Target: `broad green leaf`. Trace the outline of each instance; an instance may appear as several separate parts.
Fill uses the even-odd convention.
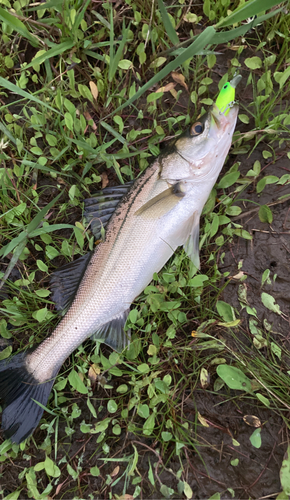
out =
[[[189,484],[185,481],[183,483],[184,489],[183,487],[183,491],[185,495],[188,500],[192,499],[193,493],[192,489]]]
[[[277,356],[280,361],[281,359],[282,352],[281,348],[276,344],[277,343],[271,342],[271,351]]]
[[[243,390],[241,391],[252,392],[252,387],[250,379],[239,369],[235,367],[223,364],[218,366],[216,370],[219,377],[227,384],[230,389]]]
[[[144,435],[151,435],[154,429],[155,425],[155,415],[153,412],[144,423],[143,426],[143,431]]]
[[[216,307],[219,314],[223,319],[226,322],[232,322],[236,320],[234,310],[231,305],[223,301],[217,301]]]
[[[118,66],[120,69],[127,70],[133,67],[132,63],[131,61],[127,59],[125,59],[121,60],[118,64]]]
[[[239,229],[237,229],[233,230],[233,234],[237,235],[238,236],[248,240],[252,240],[253,236],[249,234],[249,232],[241,228]]]
[[[205,281],[208,281],[209,277],[208,279],[207,275],[197,275],[188,281],[188,286],[197,287],[202,287]]]
[[[263,191],[264,187],[268,184],[272,184],[278,182],[279,180],[280,179],[276,176],[271,175],[267,176],[266,176],[259,180],[259,181],[256,188],[258,194]]]
[[[218,188],[223,188],[223,189],[227,188],[231,186],[237,181],[240,176],[240,172],[239,171],[236,171],[232,172],[225,174],[219,182],[218,184]]]
[[[281,315],[281,313],[280,306],[275,302],[275,298],[267,293],[265,292],[264,291],[261,295],[261,299],[264,306],[271,311]]]
[[[150,68],[157,68],[161,66],[165,63],[167,59],[164,57],[158,57],[150,64]]]
[[[149,373],[150,369],[149,365],[145,363],[139,364],[137,368],[139,372],[144,374]]]
[[[57,465],[49,458],[51,457],[46,456],[46,458],[44,462],[44,467],[47,474],[52,477],[56,477],[55,478],[60,476],[61,472]]]
[[[262,276],[261,283],[262,288],[265,283],[270,284],[271,284],[271,281],[269,277],[270,275],[270,271],[271,270],[267,269],[263,272]]]
[[[256,56],[253,57],[244,59],[245,64],[249,69],[253,69],[254,70],[262,67],[262,61],[260,57]]]
[[[111,421],[111,418],[109,417],[107,418],[106,418],[102,421],[95,424],[94,433],[104,432],[108,427]]]
[[[88,389],[80,378],[78,374],[75,370],[76,369],[72,369],[68,377],[68,379],[72,387],[80,393],[82,394],[86,394],[88,393]]]
[[[287,67],[284,72],[275,72],[274,75],[274,79],[275,79],[278,84],[279,82],[280,90],[284,85],[285,83],[288,79],[290,75],[290,67]]]
[[[260,206],[260,207],[258,215],[261,222],[272,223],[273,219],[273,215],[271,209],[266,205],[265,205]]]
[[[252,434],[250,437],[250,441],[252,445],[256,448],[260,448],[262,443],[261,436],[261,428],[257,428]]]
[[[270,407],[270,403],[269,399],[262,395],[263,394],[257,393],[256,392],[256,396],[265,406]]]
[[[109,400],[107,404],[107,408],[109,413],[115,413],[117,411],[118,407],[117,403],[115,401],[111,399],[112,400]]]
[[[42,323],[46,318],[48,314],[48,310],[47,307],[44,307],[32,313],[32,317],[38,321],[40,323]]]
[[[209,500],[220,500],[221,498],[220,493],[218,492],[214,494],[209,498],[207,499]]]
[[[0,361],[7,358],[11,355],[12,351],[12,346],[7,346],[6,348],[1,351],[0,352]]]
[[[97,466],[93,466],[95,467],[90,468],[90,474],[95,477],[98,477],[100,475],[100,471],[98,467]]]
[[[242,211],[242,209],[238,206],[231,206],[226,209],[226,214],[230,216],[235,216],[239,215]]]
[[[147,404],[140,404],[138,407],[137,412],[140,417],[147,419],[149,416],[149,408]]]

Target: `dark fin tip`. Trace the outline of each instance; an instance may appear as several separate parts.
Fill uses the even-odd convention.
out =
[[[37,401],[45,406],[48,400],[54,380],[53,378],[44,383],[40,383],[35,380],[32,374],[29,373],[25,365],[25,357],[27,353],[21,353],[5,360],[0,361],[0,399],[2,400],[4,409],[2,415],[2,428],[6,439],[11,438],[12,442],[19,443],[26,439],[34,430],[37,426],[43,413],[43,409],[34,401]]]

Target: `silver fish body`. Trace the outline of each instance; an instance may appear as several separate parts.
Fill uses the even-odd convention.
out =
[[[159,271],[179,246],[183,245],[189,256],[198,268],[199,264],[198,249],[199,221],[203,207],[220,172],[230,147],[238,113],[238,108],[235,104],[225,116],[215,107],[201,120],[193,131],[194,135],[186,134],[177,139],[171,151],[158,157],[135,182],[119,203],[106,228],[105,240],[97,246],[88,264],[72,304],[53,333],[32,352],[19,358],[19,368],[34,387],[43,387],[43,394],[36,393],[33,398],[45,405],[47,401],[53,380],[66,358],[87,338],[93,336],[103,338],[106,343],[120,350],[129,343],[124,331],[116,345],[111,339],[110,325],[121,320],[124,324],[131,304],[150,282],[154,273]],[[25,412],[25,404],[17,394],[16,402],[6,403],[2,423],[7,436],[19,442],[32,432],[41,417],[42,409],[37,409],[35,417],[25,424],[26,415],[21,417],[21,413]],[[8,386],[9,379],[3,364],[0,364],[0,383],[6,380]],[[0,397],[13,400],[12,386],[8,396],[0,390]],[[12,415],[11,405],[15,406],[16,416]]]

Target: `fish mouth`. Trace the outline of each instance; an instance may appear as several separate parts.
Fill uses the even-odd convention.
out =
[[[210,127],[210,132],[213,128],[216,131],[217,135],[224,134],[228,127],[232,127],[235,123],[237,118],[239,107],[236,102],[229,103],[229,105],[222,113],[219,109],[214,103],[209,111],[209,116],[211,124]],[[228,111],[227,115],[225,116],[226,111]]]

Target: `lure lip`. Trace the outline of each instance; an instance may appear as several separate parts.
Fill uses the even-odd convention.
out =
[[[231,86],[235,89],[239,83],[241,81],[242,77],[241,75],[237,75],[229,82]]]

